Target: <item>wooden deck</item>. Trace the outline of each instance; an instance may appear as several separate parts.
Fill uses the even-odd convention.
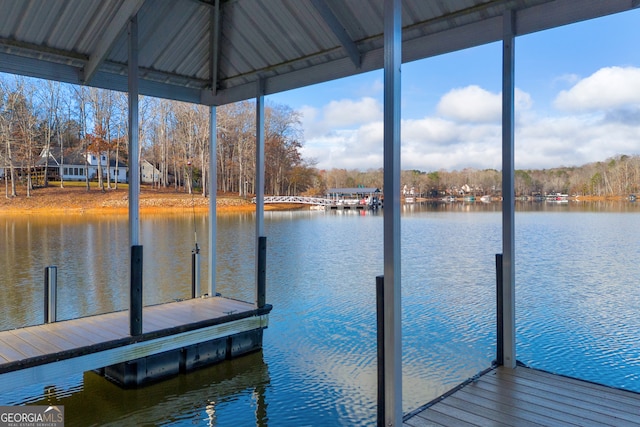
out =
[[[449,426],[635,426],[640,425],[640,394],[599,385],[519,366],[513,370],[501,367],[490,371],[446,396],[433,402],[424,409],[404,420],[404,427]]]
[[[123,311],[0,332],[0,392],[35,383],[53,380],[70,375],[168,351],[210,340],[267,326],[270,304],[258,310],[252,304],[228,298],[215,297],[188,300],[144,307],[143,312],[143,333],[138,336],[129,336],[129,311]]]

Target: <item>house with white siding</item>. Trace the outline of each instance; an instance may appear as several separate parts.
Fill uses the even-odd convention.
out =
[[[117,163],[115,159],[107,159],[106,153],[97,154],[93,153],[86,153],[80,150],[67,152],[62,155],[59,148],[51,148],[47,154],[46,149],[41,153],[40,158],[36,163],[36,167],[42,171],[46,166],[48,171],[49,179],[60,179],[61,176],[65,181],[84,181],[88,175],[89,180],[97,180],[98,174],[98,161],[102,170],[103,180],[109,178],[111,182],[128,183],[128,166],[119,160]]]

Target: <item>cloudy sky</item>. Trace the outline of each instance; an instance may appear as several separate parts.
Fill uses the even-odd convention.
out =
[[[621,154],[640,155],[640,11],[638,10],[516,38],[516,169],[576,166]],[[466,167],[501,169],[501,43],[479,47],[406,64],[402,67],[402,168],[426,171],[459,170]],[[270,96],[268,102],[285,104],[302,113],[304,134],[303,156],[307,159],[315,159],[319,168],[369,169],[382,167],[383,73],[378,71]]]

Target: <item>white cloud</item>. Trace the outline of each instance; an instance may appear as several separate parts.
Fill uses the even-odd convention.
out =
[[[438,114],[451,119],[462,122],[488,122],[500,120],[501,116],[501,98],[500,94],[492,93],[476,85],[473,85],[462,88],[457,88],[450,91],[443,96],[437,106],[437,110]]]
[[[559,93],[554,102],[555,107],[564,111],[575,112],[617,108],[636,104],[640,104],[640,68],[630,67],[607,67],[599,70],[590,76],[579,81],[568,90],[564,90]]]
[[[442,97],[437,106],[437,113],[442,116],[453,120],[457,122],[470,122],[479,123],[498,122],[501,120],[502,108],[502,94],[488,91],[476,85],[472,85],[465,87],[451,90]],[[517,112],[525,111],[530,109],[533,103],[530,95],[516,87],[515,92],[515,107]]]
[[[328,126],[335,127],[348,127],[365,123],[372,121],[381,119],[383,113],[381,104],[373,98],[369,97],[365,97],[358,100],[344,99],[337,101],[332,101],[323,108],[323,112],[324,120]]]
[[[475,85],[449,91],[441,99],[435,114],[416,119],[403,119],[401,131],[401,160],[403,169],[416,169],[425,171],[462,169],[467,167],[501,169],[501,95]],[[627,108],[591,110],[577,114],[572,112],[551,116],[542,116],[533,109],[534,99],[527,93],[516,89],[516,169],[534,169],[578,165],[601,160],[620,154],[639,154],[638,140],[640,133],[640,106]],[[320,169],[343,168],[364,170],[383,166],[383,138],[382,105],[370,97],[332,102],[317,108],[305,108],[303,112],[306,141],[303,151],[304,158],[315,158]],[[591,77],[577,83],[572,90],[575,95],[582,84]],[[608,96],[619,101],[603,105],[621,105],[620,97]],[[634,96],[640,97],[640,89]]]

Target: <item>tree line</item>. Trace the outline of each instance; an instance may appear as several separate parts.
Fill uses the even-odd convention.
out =
[[[515,170],[515,195],[519,197],[561,193],[573,195],[606,197],[623,196],[640,193],[640,155],[618,155],[603,161],[593,162],[580,166],[519,170]],[[436,198],[448,195],[482,195],[501,196],[502,188],[502,175],[500,171],[492,169],[481,170],[470,168],[466,168],[462,170],[450,171],[443,170],[427,172],[416,170],[402,170],[401,175],[402,189],[413,189],[415,194],[430,198]],[[313,191],[322,194],[327,187],[356,187],[360,186],[382,188],[383,178],[383,169],[375,169],[364,172],[357,170],[334,169],[326,171],[320,171],[319,175],[323,184],[322,189]]]
[[[117,163],[128,161],[128,105],[126,93],[117,92],[8,75],[0,75],[0,169],[3,170],[7,197],[16,196],[20,184],[29,196],[34,187],[32,176],[41,153],[56,150],[63,156],[76,152],[99,155],[104,153]],[[139,158],[156,168],[151,185],[192,193],[198,190],[204,196],[209,195],[209,107],[141,96],[139,102]],[[356,187],[361,186],[383,189],[383,170],[317,169],[315,159],[304,159],[301,154],[303,135],[300,113],[284,105],[268,104],[265,109],[265,194],[325,196],[330,188]],[[609,159],[580,166],[515,171],[516,196],[541,195],[557,192],[578,195],[619,196],[638,193],[640,189],[640,155],[619,155]],[[246,101],[217,107],[217,130],[216,159],[218,191],[246,196],[255,194],[256,149],[255,140],[255,103]],[[425,197],[471,193],[475,195],[501,195],[502,176],[499,171],[467,168],[459,171],[435,171],[405,170],[400,173],[403,187]],[[107,174],[107,180],[100,171],[97,176],[99,188],[106,189],[118,186]],[[44,170],[45,184],[49,173]],[[87,173],[86,188],[90,188]]]
[[[24,187],[28,197],[33,189],[38,161],[42,153],[57,152],[66,157],[79,152],[87,159],[89,154],[98,155],[104,154],[115,163],[128,163],[128,105],[126,93],[12,76],[0,76],[0,169],[4,171],[7,197],[16,196],[20,185]],[[199,191],[206,197],[209,193],[209,108],[205,106],[141,96],[139,100],[139,158],[156,168],[151,185],[189,192]],[[271,194],[293,194],[308,188],[315,172],[314,166],[300,155],[303,137],[299,113],[287,106],[268,104],[265,108],[265,191]],[[255,139],[255,104],[249,101],[217,107],[217,153],[218,191],[236,193],[242,196],[255,193],[256,148]],[[118,186],[108,176],[103,180],[102,164],[98,162],[97,183],[102,190]],[[44,185],[51,174],[44,170]],[[86,187],[89,191],[89,175],[85,174]]]

